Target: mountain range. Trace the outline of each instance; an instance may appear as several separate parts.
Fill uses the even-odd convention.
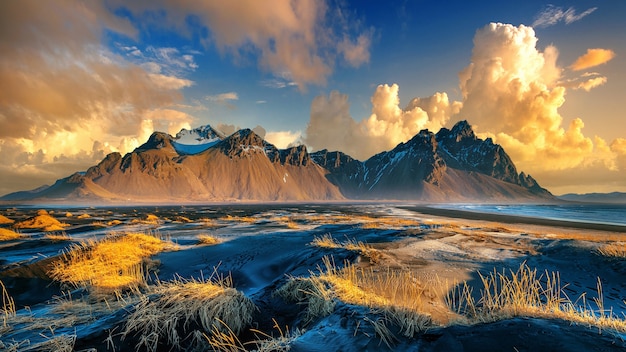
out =
[[[435,134],[427,130],[422,130],[407,142],[398,144],[394,149],[377,154],[365,161],[359,161],[341,152],[322,150],[310,154],[304,145],[283,149],[277,148],[249,129],[240,130],[227,137],[207,125],[191,130],[184,129],[174,136],[160,132],[153,133],[147,142],[123,156],[119,153],[110,153],[98,164],[83,172],[74,174],[59,180],[53,185],[9,194],[0,199],[4,201],[30,201],[51,200],[96,202],[215,202],[244,200],[249,201],[318,201],[351,199],[372,200],[473,201],[534,201],[554,199],[550,192],[541,187],[530,175],[519,173],[505,150],[490,139],[482,140],[475,135],[469,123],[460,120],[451,130],[444,128]]]

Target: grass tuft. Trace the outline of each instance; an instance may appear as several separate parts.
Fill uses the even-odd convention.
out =
[[[482,285],[480,297],[476,300],[473,295],[473,290],[465,283],[459,285],[449,295],[446,301],[451,309],[466,317],[468,323],[477,323],[498,321],[517,316],[563,319],[572,323],[578,323],[603,329],[609,329],[620,332],[626,332],[626,321],[604,308],[601,283],[598,279],[597,288],[597,297],[592,299],[593,305],[586,301],[586,294],[581,295],[579,299],[573,303],[564,292],[559,273],[546,271],[542,274],[522,263],[517,270],[499,273],[495,270],[487,275],[479,274]]]
[[[0,241],[7,241],[21,238],[23,236],[17,232],[8,229],[2,228],[0,228]]]
[[[204,245],[215,245],[221,243],[221,240],[215,236],[203,234],[198,236],[199,244]]]
[[[174,248],[174,246],[153,236],[135,233],[109,236],[101,241],[90,241],[72,245],[59,261],[54,262],[49,274],[55,280],[69,284],[75,287],[84,287],[104,293],[127,289],[134,289],[145,285],[145,271],[149,265],[148,257],[164,250]]]
[[[600,255],[611,258],[626,258],[626,243],[619,242],[617,243],[611,243],[600,246],[597,251]]]
[[[242,293],[231,287],[231,282],[229,278],[216,281],[178,278],[170,282],[160,282],[155,286],[150,288],[150,292],[136,305],[134,311],[128,316],[124,337],[134,334],[138,336],[137,349],[156,350],[159,344],[164,344],[174,349],[182,349],[186,342],[193,344],[202,343],[201,334],[228,333],[229,330],[236,335],[252,322],[252,315],[256,309],[254,303]],[[191,346],[201,348],[203,346]]]

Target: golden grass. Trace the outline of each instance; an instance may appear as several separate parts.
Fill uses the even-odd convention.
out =
[[[9,320],[16,315],[16,307],[13,299],[8,293],[2,281],[0,279],[0,284],[2,300],[2,306],[0,309],[2,316],[3,322],[2,326],[0,330],[0,336],[2,335],[2,331],[9,329]]]
[[[89,214],[85,213],[83,214],[82,214],[78,216],[77,215],[77,219],[84,219],[91,218],[91,216]]]
[[[36,216],[23,220],[14,224],[12,228],[19,229],[41,229],[46,232],[51,231],[59,231],[70,225],[65,223],[62,223],[50,215],[47,211],[43,210],[39,210]]]
[[[149,294],[145,296],[135,307],[133,312],[128,317],[123,337],[125,338],[131,335],[137,336],[137,343],[136,350],[145,349],[149,351],[155,351],[160,344],[165,344],[172,349],[179,350],[185,348],[206,349],[204,334],[223,333],[230,329],[236,335],[252,322],[252,315],[257,308],[251,300],[242,293],[233,288],[229,278],[216,281],[208,280],[187,280],[179,278],[170,282],[160,282],[155,286],[150,288]]]
[[[600,246],[597,250],[598,253],[603,256],[613,258],[626,258],[626,243],[619,242],[617,243],[611,243]]]
[[[14,220],[8,218],[2,215],[0,215],[0,224],[9,224],[14,223]]]
[[[17,239],[22,237],[21,234],[11,230],[3,228],[0,228],[0,241],[7,241]]]
[[[105,224],[110,227],[111,226],[115,226],[123,223],[121,222],[123,221],[116,219],[114,220],[109,221]]]
[[[145,285],[145,271],[148,257],[164,250],[174,248],[174,246],[153,236],[135,233],[130,234],[109,236],[99,241],[89,241],[71,246],[61,259],[55,262],[49,274],[55,280],[66,283],[76,287],[84,287],[102,292],[113,292],[117,290],[132,289]]]
[[[310,245],[322,248],[332,248],[330,249],[342,248],[351,251],[356,252],[370,259],[370,263],[378,263],[383,255],[380,252],[369,245],[362,242],[354,239],[347,239],[343,242],[340,242],[333,238],[331,234],[328,233],[322,236],[315,236],[313,240]]]
[[[602,329],[609,329],[620,332],[626,332],[626,321],[609,311],[605,310],[602,293],[602,289],[599,279],[597,289],[597,298],[592,299],[595,309],[586,300],[586,293],[574,302],[563,292],[565,286],[561,284],[559,272],[546,272],[542,274],[522,263],[516,271],[512,271],[499,273],[494,271],[484,276],[479,273],[482,285],[480,297],[476,300],[473,295],[473,290],[465,283],[459,286],[449,294],[446,300],[450,308],[465,317],[467,323],[478,323],[502,320],[517,316],[521,316],[562,319],[566,321],[592,326]]]
[[[211,235],[204,234],[198,236],[199,244],[206,245],[215,245],[221,243],[221,241],[220,239],[216,237]]]
[[[159,218],[159,217],[153,214],[147,214],[145,218],[141,219],[133,219],[130,223],[137,224],[144,224],[155,225],[159,224],[160,219]]]
[[[385,321],[389,321],[399,327],[403,335],[410,337],[432,325],[431,317],[424,313],[426,288],[409,272],[395,272],[389,269],[385,271],[379,271],[372,268],[366,269],[360,268],[346,261],[343,268],[339,269],[330,257],[324,257],[323,262],[324,268],[317,274],[313,274],[307,278],[292,278],[274,293],[286,300],[303,303],[307,306],[304,312],[305,325],[319,317],[332,313],[336,299],[349,304],[364,306],[376,309],[383,315]],[[388,343],[386,336],[380,335],[383,342]],[[373,326],[381,328],[375,321],[371,321]]]
[[[274,329],[278,330],[278,335],[276,336],[263,332],[257,329],[249,329],[255,335],[256,339],[250,342],[242,343],[234,332],[229,328],[224,331],[214,327],[211,336],[205,336],[212,350],[220,352],[245,352],[251,350],[258,352],[285,352],[290,350],[290,343],[303,334],[298,330],[290,331],[288,327],[281,329],[275,319],[272,319],[274,323]],[[245,347],[252,346],[252,348]]]
[[[56,241],[68,241],[72,239],[67,233],[63,232],[60,232],[56,233],[49,233],[44,236],[44,238],[49,240]]]
[[[247,223],[252,224],[250,223],[255,223],[260,220],[259,219],[251,216],[235,216],[227,215],[225,216],[220,218],[220,220],[225,221],[234,222]]]

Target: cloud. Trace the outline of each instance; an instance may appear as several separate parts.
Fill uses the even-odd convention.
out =
[[[92,165],[110,151],[127,152],[139,143],[133,140],[145,127],[142,121],[154,111],[165,111],[182,99],[180,89],[192,85],[191,81],[162,70],[149,71],[135,62],[104,47],[100,41],[106,31],[114,32],[121,37],[136,38],[137,32],[129,21],[116,16],[101,2],[63,1],[49,1],[43,2],[26,0],[18,2],[0,2],[0,74],[0,140],[0,152],[7,167],[0,168],[0,178],[7,179],[22,173],[33,173],[33,177],[17,177],[11,186],[0,186],[0,193],[39,186],[42,179],[47,179],[46,183]],[[166,115],[150,117],[156,125],[171,117]],[[142,51],[135,47],[128,47],[127,52],[138,55]],[[192,117],[186,114],[183,118],[188,123],[192,121]]]
[[[578,117],[566,123],[557,110],[565,103],[566,88],[590,89],[604,83],[607,79],[595,73],[587,73],[565,84],[561,82],[563,69],[556,65],[558,50],[550,45],[542,51],[536,48],[537,39],[531,27],[493,23],[477,31],[474,40],[475,45],[470,63],[459,75],[464,105],[455,119],[469,119],[481,136],[494,138],[495,142],[502,145],[515,162],[518,168],[536,176],[541,184],[559,190],[559,178],[569,174],[597,173],[615,181],[619,167],[617,148],[609,148],[607,142],[599,137],[590,138],[583,133],[584,121]],[[622,180],[621,187],[626,187]],[[611,146],[619,144],[614,141]]]
[[[317,150],[321,149],[340,150],[358,159],[363,160],[381,151],[390,149],[399,143],[408,140],[421,130],[426,128],[436,131],[446,123],[451,115],[457,113],[461,104],[457,102],[450,102],[446,93],[438,93],[428,98],[414,98],[403,110],[399,104],[399,87],[396,83],[390,86],[385,84],[377,87],[371,99],[372,107],[372,112],[370,116],[358,122],[350,115],[348,96],[335,91],[331,92],[328,97],[322,95],[315,98],[311,105],[310,120],[305,132],[303,139],[306,144]]]
[[[343,40],[339,43],[338,50],[343,54],[344,58],[348,64],[354,67],[358,67],[364,64],[369,62],[370,57],[371,35],[369,34],[361,34],[356,40],[356,42],[352,42],[349,37],[345,36]]]
[[[570,67],[573,71],[578,71],[597,66],[606,63],[615,57],[614,51],[607,49],[596,48],[594,49],[587,49],[586,53],[578,58]]]
[[[594,12],[598,7],[593,7],[586,10],[579,14],[576,14],[575,8],[571,7],[565,9],[553,5],[549,5],[536,16],[535,20],[532,25],[534,27],[543,27],[543,28],[555,25],[560,22],[564,22],[568,24],[578,21]]]
[[[580,89],[584,90],[588,92],[592,89],[602,85],[606,83],[607,81],[607,77],[601,76],[599,77],[595,77],[579,83],[579,84],[574,87],[574,89]]]
[[[291,132],[293,131],[271,131],[266,134],[265,138],[266,140],[280,149],[285,149],[289,147],[297,144],[301,137],[301,132],[299,131]]]
[[[238,94],[235,92],[225,92],[227,93],[222,93],[214,95],[206,96],[205,99],[212,102],[223,103],[225,103],[229,101],[235,101],[239,99]]]
[[[323,85],[332,73],[337,57],[344,57],[349,64],[359,67],[369,55],[369,46],[371,31],[359,31],[358,21],[353,21],[340,9],[331,8],[325,1],[309,0],[294,1],[288,0],[277,0],[272,2],[271,6],[262,1],[251,0],[231,1],[212,0],[204,1],[184,1],[165,0],[150,2],[120,2],[118,6],[127,8],[138,17],[147,20],[152,20],[156,26],[174,28],[180,33],[201,38],[207,46],[213,45],[222,53],[231,55],[237,62],[244,62],[253,57],[261,68],[275,74],[287,71],[301,90],[310,84]],[[158,20],[154,19],[154,12],[162,14]],[[188,18],[193,18],[197,23],[193,26]],[[343,25],[334,25],[339,21]]]
[[[459,74],[459,85],[463,100],[459,102],[450,101],[446,93],[438,93],[426,98],[414,98],[404,108],[400,108],[397,85],[379,85],[371,98],[372,112],[370,116],[359,121],[350,116],[348,96],[335,91],[326,96],[316,96],[311,105],[310,120],[303,138],[305,143],[315,149],[340,150],[362,160],[376,153],[393,148],[396,144],[407,140],[424,127],[433,131],[462,119],[467,119],[482,138],[490,137],[503,146],[518,168],[537,177],[541,184],[558,193],[572,188],[559,180],[581,174],[581,182],[601,189],[602,183],[626,189],[623,173],[626,168],[626,139],[618,139],[610,143],[598,136],[590,137],[584,134],[584,121],[580,118],[565,120],[559,113],[559,108],[564,104],[567,89],[591,89],[605,83],[607,78],[595,73],[585,73],[572,80],[564,81],[563,76],[565,70],[557,65],[559,51],[552,44],[539,51],[537,47],[538,40],[532,27],[492,23],[476,31],[471,61]]]

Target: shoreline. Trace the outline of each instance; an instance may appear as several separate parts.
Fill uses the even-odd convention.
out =
[[[406,209],[420,214],[451,218],[460,219],[489,221],[513,224],[535,225],[552,227],[567,228],[611,232],[626,233],[626,226],[585,222],[581,222],[562,220],[548,219],[515,215],[498,214],[467,211],[463,210],[435,208],[427,206],[400,206],[400,208]]]

